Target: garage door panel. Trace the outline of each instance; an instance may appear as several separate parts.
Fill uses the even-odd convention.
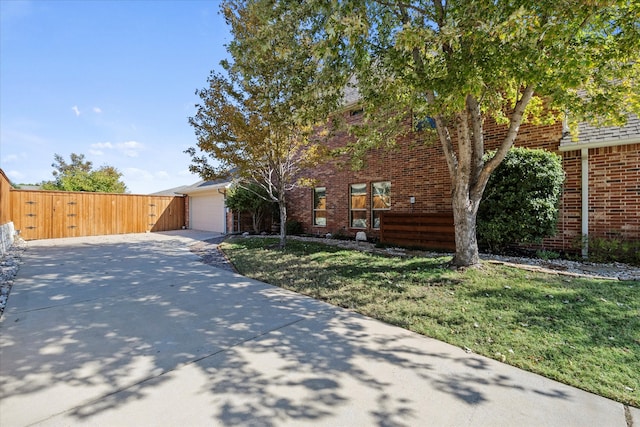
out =
[[[207,231],[224,232],[224,197],[220,194],[215,195],[201,196],[191,196],[190,201],[191,224],[191,228],[194,229]]]

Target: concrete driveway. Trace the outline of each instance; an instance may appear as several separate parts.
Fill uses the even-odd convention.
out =
[[[499,426],[503,425],[628,426],[625,416],[639,425],[638,409],[626,409],[620,404],[374,320],[204,264],[187,249],[190,243],[215,236],[209,233],[177,232],[67,239],[30,242],[0,325],[0,425],[4,427],[33,425],[160,426],[276,426],[291,425],[364,426]]]

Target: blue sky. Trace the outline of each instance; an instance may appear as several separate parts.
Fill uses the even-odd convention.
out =
[[[0,0],[0,166],[14,183],[34,183],[53,178],[51,165],[55,152],[68,159],[72,152],[84,154],[96,166],[111,165],[123,173],[123,180],[131,193],[144,194],[199,181],[199,177],[188,172],[190,157],[182,152],[196,143],[194,132],[188,123],[188,117],[195,114],[196,90],[204,87],[209,74],[227,54],[224,46],[231,40],[217,0],[81,0],[73,1],[51,0]]]

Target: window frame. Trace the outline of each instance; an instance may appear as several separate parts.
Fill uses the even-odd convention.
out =
[[[349,228],[358,229],[367,229],[368,227],[367,214],[368,210],[367,205],[368,186],[366,182],[362,183],[349,184]],[[355,194],[357,196],[364,197],[364,203],[362,208],[354,208],[353,198]],[[357,221],[363,221],[365,225],[354,225],[354,212],[360,213],[364,212],[364,218],[358,218]],[[354,187],[362,187],[364,192],[354,193]]]
[[[391,210],[391,188],[392,184],[390,180],[382,181],[372,182],[370,187],[371,189],[371,228],[378,230],[380,229],[380,220],[376,227],[376,218],[379,218],[378,213],[383,211],[387,211]],[[381,196],[377,196],[375,189],[376,185],[381,185],[379,184],[385,185],[385,183],[388,190],[387,194],[382,194]],[[383,201],[384,204],[389,206],[382,208],[376,208],[375,203],[376,197],[388,197],[388,201]]]
[[[312,219],[312,223],[314,227],[327,227],[327,204],[326,187],[322,186],[323,187],[315,187],[313,190],[313,200]],[[324,212],[324,224],[320,224],[317,222],[318,218],[317,216],[318,212]],[[324,199],[324,208],[318,208],[319,203],[318,202],[322,199]],[[319,190],[323,190],[322,191],[325,195],[321,198],[318,197]]]

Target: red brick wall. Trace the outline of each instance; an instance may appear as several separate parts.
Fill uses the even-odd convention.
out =
[[[315,178],[317,186],[326,187],[327,207],[327,227],[312,227],[313,188],[300,188],[288,194],[288,218],[302,222],[306,232],[317,234],[335,233],[340,230],[349,235],[354,235],[358,231],[365,231],[368,236],[378,236],[378,231],[371,228],[371,210],[367,212],[368,229],[349,228],[349,189],[351,184],[367,183],[367,206],[371,206],[371,186],[372,182],[391,181],[391,195],[392,211],[438,212],[451,210],[451,188],[447,166],[441,147],[437,142],[427,143],[416,135],[398,140],[398,146],[392,150],[379,149],[373,150],[366,156],[366,166],[358,171],[351,170],[349,165],[337,166],[338,163],[348,163],[348,158],[344,157],[333,162],[317,166],[313,171],[307,171],[303,176]],[[331,149],[345,145],[349,140],[348,134],[340,133],[332,138],[328,144]],[[409,199],[412,195],[416,201],[412,208]]]
[[[621,238],[627,240],[640,240],[640,144],[589,149],[589,233],[591,237],[612,238]],[[571,246],[581,234],[581,152],[577,150],[564,153],[563,165],[567,175],[563,200],[562,233],[562,244]]]
[[[338,163],[348,160],[344,158],[324,164],[304,173],[304,177],[315,178],[317,186],[326,187],[327,207],[327,225],[323,227],[312,226],[313,188],[300,188],[290,193],[288,206],[289,218],[301,222],[306,232],[320,235],[340,231],[352,236],[361,229],[349,228],[349,184],[367,183],[367,205],[371,207],[371,183],[381,181],[391,181],[391,210],[397,212],[439,212],[451,210],[451,185],[445,158],[439,142],[426,143],[419,132],[399,139],[396,147],[389,150],[381,149],[372,150],[366,157],[366,166],[358,171],[351,171],[348,166],[338,167]],[[604,236],[620,233],[625,238],[640,239],[640,145],[625,146],[590,150],[590,234]],[[581,233],[580,170],[580,151],[562,152],[563,166],[567,174],[562,200],[557,236],[545,241],[545,247],[566,250],[574,248]],[[562,135],[562,124],[558,123],[550,126],[522,125],[515,146],[544,149],[558,153],[558,145]],[[485,141],[487,149],[497,148],[507,130],[506,126],[485,123]],[[332,148],[344,146],[350,139],[344,132],[334,136],[327,144]],[[378,237],[378,231],[371,228],[371,210],[366,215],[369,228],[364,229],[368,237]],[[410,196],[415,197],[415,205],[410,204]],[[349,117],[353,122],[358,117]]]

